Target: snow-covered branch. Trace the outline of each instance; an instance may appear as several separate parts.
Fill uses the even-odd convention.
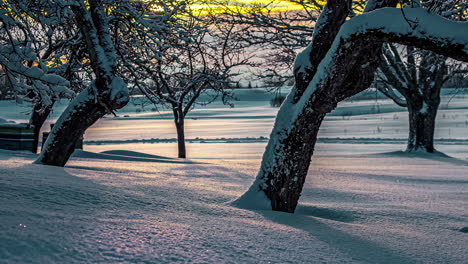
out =
[[[382,42],[396,42],[402,44],[416,46],[422,49],[426,49],[461,61],[468,62],[468,34],[466,34],[468,27],[468,23],[452,21],[431,13],[427,10],[420,8],[405,8],[401,10],[392,8],[385,8],[355,17],[346,23],[341,30],[339,38],[343,39],[365,38]]]

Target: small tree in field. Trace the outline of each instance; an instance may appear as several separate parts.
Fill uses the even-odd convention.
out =
[[[117,54],[121,56],[130,50],[125,44],[139,38],[130,38],[134,36],[149,36],[153,42],[153,50],[157,51],[158,55],[162,54],[161,38],[156,37],[166,33],[171,26],[171,21],[162,21],[157,17],[171,12],[153,1],[145,2],[126,0],[106,0],[84,1],[68,2],[49,2],[57,8],[64,10],[63,15],[55,18],[61,21],[65,19],[72,20],[78,27],[80,34],[77,41],[86,48],[81,61],[87,62],[83,67],[90,66],[92,71],[90,83],[70,104],[58,120],[47,140],[43,149],[36,163],[49,165],[64,166],[73,152],[76,141],[80,138],[87,129],[106,114],[110,114],[126,105],[129,100],[129,94],[126,83],[123,79],[125,73],[120,71]],[[138,43],[145,46],[147,43]]]
[[[379,67],[377,85],[378,89],[398,105],[408,109],[409,117],[409,132],[407,148],[407,152],[420,151],[420,150],[431,153],[435,151],[434,144],[434,135],[436,124],[436,117],[441,98],[441,90],[445,83],[458,73],[461,65],[450,61],[447,57],[439,55],[433,52],[425,50],[421,50],[408,46],[403,49],[399,48],[393,44],[386,44],[384,49],[382,61]]]
[[[398,105],[408,109],[409,117],[409,132],[407,148],[407,152],[420,151],[420,150],[431,153],[435,151],[434,144],[435,121],[441,98],[440,97],[441,90],[445,83],[456,75],[465,73],[466,66],[449,59],[449,58],[430,51],[418,49],[411,46],[396,46],[395,44],[385,43],[383,50],[381,63],[377,72],[378,79],[377,84],[378,89],[391,99]],[[437,13],[454,20],[461,21],[467,20],[466,9],[461,8],[462,2],[453,0],[438,4],[433,1],[423,1],[422,5],[431,10]],[[414,2],[409,5],[416,5]]]
[[[154,104],[162,103],[170,107],[173,112],[178,141],[178,158],[186,158],[185,133],[185,119],[188,113],[197,105],[207,105],[220,96],[225,104],[230,96],[230,89],[234,83],[231,78],[235,75],[232,70],[236,67],[247,64],[248,61],[239,45],[231,40],[231,36],[235,34],[234,27],[218,24],[212,16],[194,17],[184,10],[179,10],[179,17],[174,19],[169,16],[166,20],[171,21],[172,27],[159,38],[159,49],[156,48],[150,35],[135,36],[141,44],[134,47],[126,47],[126,51],[121,57],[123,64],[128,71],[126,74],[128,82],[136,87]],[[204,95],[205,100],[200,100],[200,95]]]

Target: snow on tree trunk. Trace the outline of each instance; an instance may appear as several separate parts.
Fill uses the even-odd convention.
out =
[[[468,62],[468,38],[465,33],[468,29],[468,24],[453,22],[431,14],[422,9],[396,9],[388,8],[357,16],[344,24],[340,30],[325,58],[321,62],[311,82],[298,102],[294,104],[294,95],[292,91],[279,111],[268,145],[264,154],[260,170],[255,181],[249,190],[233,204],[246,208],[270,209],[292,213],[296,208],[305,180],[316,140],[317,134],[324,116],[336,107],[337,103],[369,87],[373,79],[374,72],[380,63],[380,55],[383,42],[398,42],[432,50]],[[409,24],[407,20],[419,22],[416,28]]]
[[[409,121],[409,135],[407,149],[408,152],[422,151],[430,153],[435,152],[434,143],[435,121],[440,103],[440,92],[445,81],[447,80],[446,75],[448,74],[446,62],[447,58],[439,56],[433,53],[427,53],[423,59],[420,66],[423,68],[419,70],[419,87],[411,87],[406,94],[406,101],[408,101]]]
[[[329,0],[320,15],[315,27],[312,40],[305,50],[300,53],[296,58],[294,68],[295,81],[294,104],[298,101],[308,86],[316,72],[321,60],[325,57],[342,25],[348,16],[351,9],[352,0]]]
[[[384,50],[382,62],[379,68],[386,78],[378,89],[399,105],[408,109],[409,117],[409,132],[407,150],[409,152],[417,151],[434,152],[434,140],[435,120],[440,102],[440,92],[443,85],[448,79],[447,57],[442,56],[426,50],[417,50],[410,46],[406,47],[406,62],[400,56],[400,52],[396,46],[392,44],[387,44]],[[398,94],[393,91],[394,88],[404,99],[403,101]]]
[[[33,127],[33,132],[34,134],[32,151],[33,153],[37,153],[38,149],[38,145],[40,136],[40,131],[43,125],[47,119],[53,107],[53,104],[52,104],[45,106],[40,102],[39,102],[34,105],[32,114],[31,115],[30,123]]]
[[[35,163],[40,164],[56,166],[64,166],[75,149],[75,144],[83,135],[86,130],[98,120],[108,113],[109,109],[108,105],[112,105],[116,109],[123,107],[128,101],[128,95],[124,92],[118,95],[115,99],[110,96],[106,99],[102,97],[96,100],[96,89],[94,83],[78,95],[69,105],[58,119],[44,145],[44,148]],[[115,78],[116,85],[126,87],[121,79]],[[97,100],[102,103],[96,103]]]
[[[77,23],[81,30],[87,46],[92,67],[96,77],[95,81],[75,98],[66,109],[57,121],[48,138],[41,153],[35,163],[56,166],[64,166],[73,152],[75,144],[79,138],[83,137],[84,131],[106,114],[110,114],[115,110],[121,108],[127,104],[129,100],[128,88],[126,84],[122,79],[115,77],[114,69],[115,67],[115,52],[110,36],[108,25],[107,17],[103,9],[102,1],[88,1],[89,7],[83,2],[78,2],[72,9]]]

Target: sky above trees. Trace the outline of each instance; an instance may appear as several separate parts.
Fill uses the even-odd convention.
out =
[[[247,12],[258,11],[262,9],[265,11],[277,11],[298,10],[303,9],[303,6],[295,3],[293,1],[271,0],[204,0],[200,0],[190,5],[195,14],[201,15],[214,12],[216,13],[220,13],[236,11]],[[327,1],[322,1],[318,1],[319,4],[323,4]]]

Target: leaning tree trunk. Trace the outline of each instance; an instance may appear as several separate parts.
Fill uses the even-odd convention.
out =
[[[298,102],[294,104],[294,89],[290,94],[281,108],[276,119],[275,126],[271,134],[270,139],[263,157],[262,164],[256,181],[247,193],[235,202],[239,205],[245,207],[251,207],[245,203],[252,199],[263,199],[258,197],[258,192],[263,192],[271,204],[271,209],[291,213],[295,211],[308,171],[320,127],[325,115],[334,109],[340,101],[365,89],[372,83],[375,70],[379,63],[379,56],[382,46],[381,42],[356,41],[348,43],[344,49],[336,49],[333,53],[333,63],[326,65],[322,65],[321,74],[313,79],[309,87]],[[266,204],[255,204],[254,206],[266,207]]]
[[[185,135],[185,131],[184,127],[185,119],[183,112],[178,110],[179,108],[178,109],[174,109],[174,115],[175,119],[174,120],[176,128],[177,133],[178,149],[178,157],[181,158],[186,158],[186,154]]]
[[[355,46],[350,44],[350,49],[343,53],[335,56],[347,56],[351,54],[352,59],[341,61],[338,67],[343,70],[336,71],[329,76],[322,78],[319,83],[311,83],[318,86],[316,91],[309,93],[305,92],[303,97],[297,104],[293,103],[293,91],[288,97],[279,112],[264,155],[261,168],[257,177],[257,183],[237,202],[245,205],[245,199],[250,199],[261,189],[270,202],[272,210],[293,213],[297,206],[310,165],[320,127],[326,114],[336,108],[337,103],[352,95],[364,90],[372,83],[375,70],[379,63],[379,52],[381,52],[382,43],[361,43]],[[356,68],[360,70],[351,74],[342,74]],[[367,56],[356,56],[367,49]],[[363,57],[368,64],[363,68],[357,65],[365,65]],[[322,87],[330,87],[330,89],[319,89]],[[358,49],[359,45],[363,50]]]
[[[40,164],[58,166],[64,166],[73,152],[77,140],[83,136],[85,130],[106,114],[109,114],[116,110],[121,108],[127,104],[129,100],[128,89],[126,83],[120,78],[116,77],[115,69],[116,61],[116,54],[110,34],[107,15],[104,10],[104,5],[102,0],[94,0],[87,3],[80,1],[75,3],[72,8],[77,23],[80,28],[85,41],[90,61],[96,79],[83,91],[73,100],[57,121],[44,145],[44,148],[35,163]]]
[[[357,16],[343,25],[332,46],[318,68],[308,87],[297,103],[293,103],[294,89],[290,94],[278,113],[273,130],[262,160],[261,168],[254,183],[248,191],[233,204],[246,208],[270,209],[287,212],[294,212],[306,177],[318,130],[325,114],[335,108],[337,103],[363,90],[367,89],[373,80],[374,72],[379,65],[383,42],[396,42],[407,45],[412,45],[441,53],[463,61],[468,61],[468,51],[463,48],[468,44],[463,32],[467,25],[452,22],[428,13],[421,9],[406,9],[402,12],[397,9],[388,9]],[[414,28],[408,25],[406,17],[419,21],[418,27]],[[443,33],[448,29],[458,29],[456,36],[448,36]],[[382,15],[395,18],[390,22],[380,19]],[[436,23],[440,27],[433,29],[432,23]],[[450,49],[442,48],[450,45]]]
[[[33,127],[33,144],[32,151],[33,153],[37,153],[38,149],[38,145],[40,136],[40,131],[44,123],[47,119],[53,107],[53,104],[44,107],[42,103],[38,103],[34,105],[33,111],[31,117],[30,123]]]
[[[273,210],[293,213],[297,205],[307,174],[315,146],[319,129],[327,111],[319,109],[310,106],[304,111],[303,111],[291,127],[289,131],[282,129],[274,129],[271,135],[271,138],[264,155],[262,165],[259,174],[264,181],[263,187],[263,191],[267,197],[271,202],[271,207]],[[286,106],[282,113],[278,115],[278,118],[289,113]],[[328,104],[329,108],[334,108],[333,102],[330,104],[322,101],[322,103]],[[291,104],[290,99],[285,104]],[[287,175],[287,177],[279,177],[277,176]],[[320,105],[320,103],[314,105]]]
[[[322,48],[319,43],[313,43],[299,56],[319,56],[319,58],[304,59],[298,58],[296,63],[305,61],[306,69],[302,70],[300,66],[296,68],[296,85],[286,100],[279,112],[264,155],[259,173],[255,182],[249,190],[234,203],[244,207],[251,207],[247,203],[252,199],[262,200],[264,193],[273,210],[293,213],[297,206],[308,171],[320,127],[325,115],[336,107],[337,103],[347,97],[367,88],[373,80],[373,74],[379,62],[379,56],[382,46],[381,42],[369,42],[364,40],[349,43],[346,48],[340,50],[341,40],[336,36],[348,13],[343,11],[350,7],[350,2],[342,1],[336,1],[335,5],[327,7],[319,20],[323,24],[317,25],[318,31],[313,35],[324,34],[335,41],[326,43]],[[257,207],[270,207],[263,203],[253,205]],[[308,72],[307,68],[314,69],[309,75],[301,72]],[[380,4],[384,5],[389,4],[382,0]],[[305,76],[307,80],[297,81]],[[371,8],[379,8],[378,4]],[[394,0],[391,4],[397,4]],[[349,74],[352,70],[355,74]]]
[[[282,127],[282,122],[290,119],[290,111],[300,100],[317,71],[319,65],[327,53],[351,9],[351,0],[329,0],[318,20],[311,44],[297,57],[295,64],[295,86],[277,115],[277,121],[271,135],[257,179],[267,182],[267,184],[260,184],[264,193],[271,202],[271,209],[279,211],[294,212],[300,196],[314,150],[319,129],[326,114],[337,105],[335,100],[317,100],[316,105],[321,107],[308,106],[290,126],[290,131],[287,127]],[[242,197],[239,202],[257,192],[256,187],[254,187]],[[285,174],[288,177],[280,177]]]
[[[125,84],[120,78],[116,78],[110,87],[122,87],[121,91],[115,92],[104,93],[98,96],[94,94],[97,89],[92,87],[94,84],[82,91],[69,105],[57,121],[48,137],[43,150],[35,163],[40,164],[56,166],[64,166],[75,149],[75,144],[83,135],[85,131],[104,115],[109,113],[109,109],[118,109],[126,105],[128,101],[128,95]]]
[[[407,148],[407,152],[423,151],[425,152],[432,153],[435,151],[434,144],[435,120],[440,102],[440,100],[431,100],[425,101],[422,96],[413,96],[407,100],[409,116],[409,134]]]

